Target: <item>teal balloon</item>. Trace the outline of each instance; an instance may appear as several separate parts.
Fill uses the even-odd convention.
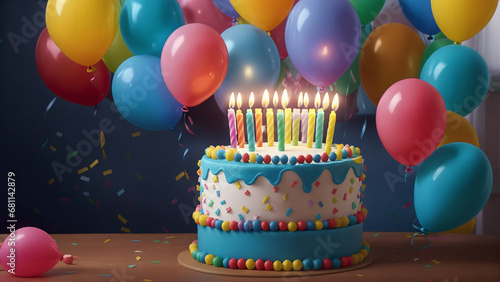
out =
[[[488,91],[490,80],[490,76],[487,64],[481,55],[471,48],[457,44],[444,46],[433,53],[424,65],[420,74],[420,78],[435,87],[441,93],[446,105],[446,109],[457,113],[463,116],[467,115],[475,109],[484,99]]]
[[[177,124],[182,115],[182,105],[175,99],[166,86],[162,76],[159,57],[148,55],[138,55],[125,60],[118,68],[113,78],[112,87],[112,92],[115,105],[120,113],[127,121],[140,128],[157,131],[170,129]]]
[[[423,54],[421,62],[419,72],[419,76],[420,74],[422,69],[425,64],[430,56],[436,51],[442,47],[453,44],[454,42],[446,37],[441,39],[437,39],[427,46]]]
[[[473,145],[459,142],[447,144],[436,149],[421,165],[416,176],[414,192],[414,202],[417,218],[424,229],[429,232],[439,232],[449,230],[465,224],[477,215],[485,205],[491,192],[493,180],[493,173],[489,160],[480,149]]]
[[[120,30],[125,43],[131,52],[135,55],[147,54],[160,57],[165,42],[172,32],[184,24],[184,16],[181,8],[177,0],[126,0],[123,5],[120,16]]]
[[[241,92],[245,101],[244,105],[248,105],[247,98],[253,90],[256,95],[256,101],[260,101],[260,98],[265,89],[272,91],[279,79],[281,67],[281,62],[278,50],[272,38],[264,31],[250,24],[242,24],[233,26],[225,30],[221,35],[227,47],[229,56],[228,69],[226,76],[219,89],[215,92],[214,96],[219,107],[223,112],[227,112],[230,94]]]

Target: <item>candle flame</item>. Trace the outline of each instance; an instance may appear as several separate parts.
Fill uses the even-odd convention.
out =
[[[273,98],[273,103],[274,107],[277,107],[279,99],[278,94],[277,90],[276,92],[275,90]]]
[[[254,103],[254,94],[255,93],[251,92],[249,100],[249,108],[251,109],[253,107]]]
[[[289,101],[288,96],[286,88],[283,92],[282,97],[282,105],[283,109],[286,109],[287,106]]]
[[[318,91],[315,97],[315,101],[314,104],[316,109],[318,109],[320,107],[321,103],[320,93]]]
[[[326,110],[329,108],[329,96],[328,92],[326,92],[322,102],[322,107],[325,111]]]
[[[332,105],[332,110],[334,111],[338,110],[339,106],[339,101],[338,94],[336,93],[333,100]]]
[[[306,92],[304,96],[304,106],[307,110],[309,103],[308,93]]]
[[[262,106],[265,108],[267,108],[269,104],[269,93],[267,89],[265,89],[262,99]]]
[[[234,93],[233,91],[230,97],[229,106],[230,110],[231,109],[235,106],[235,100]]]
[[[298,108],[301,108],[303,104],[303,92],[300,92],[298,100]]]
[[[240,109],[242,104],[242,99],[240,91],[237,96],[237,104],[238,110]]]

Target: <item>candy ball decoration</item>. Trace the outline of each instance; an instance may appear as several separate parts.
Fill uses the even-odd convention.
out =
[[[478,148],[471,144],[458,142],[445,145],[439,148],[423,162],[418,171],[416,176],[414,194],[414,201],[417,218],[424,229],[430,232],[439,232],[449,230],[465,224],[477,215],[485,205],[491,192],[493,180],[492,168],[486,155]]]
[[[358,52],[361,35],[361,24],[356,11],[348,0],[327,1],[319,0],[301,0],[294,7],[288,17],[285,33],[286,46],[290,59],[297,70],[306,80],[319,87],[325,87],[333,83],[347,70],[354,60]]]
[[[58,248],[53,238],[43,230],[33,227],[25,227],[17,230],[6,238],[0,249],[0,262],[4,270],[15,276],[22,277],[35,277],[40,275],[53,268],[63,257]],[[72,260],[70,256],[66,256],[65,262],[71,264]],[[12,248],[16,252],[11,252]]]

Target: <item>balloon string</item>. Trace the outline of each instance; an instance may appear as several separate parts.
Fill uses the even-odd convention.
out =
[[[102,149],[105,143],[105,138],[104,133],[96,117],[99,109],[99,108],[96,102],[95,108],[93,114],[93,118],[96,125],[100,132],[100,139],[101,149]],[[96,68],[93,66],[89,66],[87,70],[87,72],[91,73],[92,74],[92,78],[90,80],[91,83],[97,93],[99,92],[99,90],[95,84],[96,72]],[[103,154],[104,156],[104,152],[103,150]]]
[[[56,100],[57,97],[54,97],[49,103],[46,108],[43,117],[43,129],[45,133],[46,137],[46,139],[42,145],[41,147],[43,148],[47,145],[49,138],[48,130],[46,126],[46,117],[48,112],[51,108]]]
[[[432,242],[427,238],[428,232],[425,228],[421,227],[418,227],[416,224],[417,219],[416,217],[412,224],[415,229],[419,231],[413,234],[411,241],[411,245],[412,249],[418,250],[425,249],[431,246],[432,244]],[[428,244],[424,246],[418,248],[414,246],[414,241],[415,237],[419,236],[420,237],[419,235],[423,235],[423,237],[426,241],[427,240]]]
[[[184,128],[185,126],[187,132],[192,135],[196,137],[196,134],[191,130],[190,125],[191,127],[194,123],[191,118],[188,114],[189,110],[185,105],[182,109],[184,118],[183,117]],[[186,145],[181,141],[183,136],[183,133],[181,129],[178,138],[178,144],[185,149],[183,153],[182,161],[183,167],[185,164],[185,160],[188,153],[190,149],[190,147]]]
[[[346,93],[344,101],[344,128],[342,140],[342,142],[343,144],[346,136],[347,126],[347,95],[349,95],[349,91],[351,82],[351,75],[349,75],[348,78],[348,82],[346,90]]]

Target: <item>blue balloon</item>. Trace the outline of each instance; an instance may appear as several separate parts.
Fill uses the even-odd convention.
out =
[[[272,38],[264,31],[250,24],[244,24],[231,27],[224,31],[221,35],[224,40],[228,50],[229,60],[229,64],[227,74],[223,82],[214,95],[218,105],[223,112],[227,112],[229,100],[231,92],[241,92],[244,96],[242,97],[248,97],[252,91],[255,92],[257,105],[260,104],[260,97],[265,89],[273,89],[278,80],[281,68],[281,63],[278,50]],[[248,105],[247,99],[244,104]]]
[[[361,26],[359,17],[353,5],[347,0],[326,1],[322,0],[300,0],[293,8],[288,17],[285,32],[286,49],[293,64],[301,75],[315,86],[324,87],[334,83],[351,65],[358,53],[361,35]]]
[[[414,203],[417,217],[421,225],[429,232],[439,232],[449,230],[465,224],[477,215],[485,205],[491,192],[493,177],[492,169],[489,161],[485,154],[476,146],[466,143],[451,143],[436,149],[421,165],[416,176],[414,192]]]
[[[175,126],[182,116],[182,106],[171,94],[166,86],[162,76],[159,57],[148,55],[138,55],[130,58],[123,62],[118,68],[113,78],[112,87],[113,98],[116,106],[121,115],[128,121],[134,125],[141,128],[151,130],[165,130]]]
[[[490,76],[487,64],[481,55],[471,48],[461,45],[455,44],[442,47],[436,51],[428,58],[421,71],[420,78],[434,86],[441,93],[446,105],[446,109],[465,116],[474,110],[484,99],[488,91],[490,80]]]
[[[184,16],[181,8],[177,0],[127,0],[123,5],[120,16],[120,30],[125,43],[130,50],[135,55],[147,54],[160,57],[164,44],[172,32],[184,24]]]
[[[230,0],[213,0],[213,2],[217,7],[220,10],[225,14],[230,17],[233,18],[238,18],[240,15],[236,11],[230,2]]]
[[[400,7],[405,16],[410,22],[413,26],[423,33],[426,34],[433,35],[441,32],[434,18],[432,11],[431,4],[431,0],[399,0]]]

